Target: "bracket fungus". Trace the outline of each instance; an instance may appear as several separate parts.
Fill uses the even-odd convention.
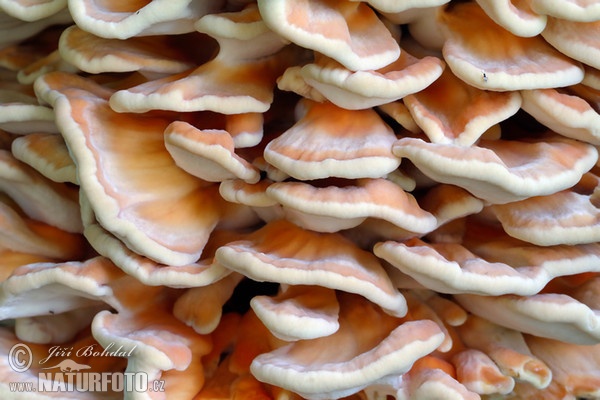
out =
[[[303,115],[292,127],[268,143],[264,151],[265,160],[294,178],[308,180],[332,177],[349,178],[376,178],[384,176],[398,168],[400,161],[391,153],[391,146],[396,139],[395,135],[374,110],[347,110],[328,103],[305,102]]]
[[[0,376],[0,398],[138,399],[385,400],[567,399],[600,397],[600,188],[598,149],[600,142],[600,1],[587,0],[0,0]],[[75,377],[97,372],[105,385],[114,373],[143,375],[148,390],[80,390],[43,364],[51,359],[89,366]],[[14,345],[31,348],[32,363],[28,371],[15,372]],[[14,383],[45,390],[17,394]],[[73,354],[87,348],[99,350],[90,356]]]

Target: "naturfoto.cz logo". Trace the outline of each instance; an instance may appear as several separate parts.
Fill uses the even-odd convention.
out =
[[[99,351],[95,345],[78,348],[54,346],[48,350],[48,356],[37,361],[37,382],[26,380],[19,382],[9,382],[9,391],[14,392],[116,392],[164,392],[164,380],[155,380],[149,382],[148,375],[144,372],[92,372],[90,365],[79,363],[68,357],[130,357],[136,348],[126,351],[121,348],[113,349],[114,345],[110,344]],[[34,361],[33,352],[27,344],[17,343],[10,350],[8,356],[8,363],[12,370],[18,373],[25,373],[32,368]]]

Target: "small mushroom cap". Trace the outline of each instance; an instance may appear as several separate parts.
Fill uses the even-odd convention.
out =
[[[521,332],[502,327],[477,316],[471,315],[464,324],[457,328],[460,337],[467,347],[484,352],[497,364],[502,373],[519,381],[527,382],[539,389],[543,389],[549,385],[553,377],[552,370],[542,361],[532,354]]]
[[[118,0],[107,1],[89,0],[68,0],[68,6],[73,19],[80,28],[99,37],[123,39],[138,36],[185,33],[194,31],[194,24],[196,20],[204,15],[218,11],[223,4],[223,0],[212,0],[204,1],[199,4],[191,0],[178,0],[168,1],[168,7],[165,0],[142,2],[137,1],[125,3]]]
[[[580,182],[572,188],[546,196],[539,196],[504,205],[493,205],[492,210],[508,234],[519,239],[542,246],[548,246],[562,244],[575,244],[592,243],[600,240],[599,211],[597,205],[599,177],[587,172],[582,178]]]
[[[369,6],[361,2],[354,2],[345,0],[323,1],[325,0],[309,1],[305,0],[297,1],[278,0],[274,1],[259,0],[258,5],[265,22],[271,29],[286,39],[303,47],[317,51],[337,61],[352,71],[365,70],[374,70],[384,67],[397,59],[400,54],[400,49],[390,32]]]
[[[577,22],[553,18],[549,18],[548,23],[542,34],[543,38],[562,53],[572,58],[600,70],[600,45],[593,38],[600,35],[600,21],[588,22]],[[598,18],[600,18],[600,3],[597,4],[598,14]]]
[[[293,285],[316,285],[362,295],[379,305],[392,315],[403,316],[407,312],[405,299],[394,287],[377,259],[370,253],[360,249],[341,235],[333,233],[318,233],[304,230],[284,220],[272,222],[249,235],[247,239],[232,242],[217,249],[215,256],[217,261],[228,269],[238,272],[254,280],[276,282]]]
[[[267,195],[276,200],[284,207],[284,213],[296,223],[306,228],[326,232],[332,232],[357,226],[368,218],[383,220],[412,233],[429,233],[437,227],[437,221],[434,215],[422,209],[412,195],[406,192],[394,183],[385,179],[365,179],[356,180],[354,185],[340,187],[336,186],[328,186],[323,188],[315,187],[307,183],[299,182],[280,182],[271,184],[267,189]]]
[[[286,388],[308,399],[324,399],[344,397],[357,392],[381,378],[406,372],[416,360],[433,351],[443,340],[443,335],[436,324],[427,320],[401,322],[378,311],[373,304],[355,297],[344,296],[341,302],[340,329],[332,335],[322,338],[295,342],[258,356],[252,361],[251,368],[253,375],[263,382]]]
[[[508,395],[513,389],[515,384],[514,379],[503,374],[493,360],[488,357],[485,353],[474,349],[467,349],[455,354],[452,358],[452,362],[456,368],[457,380],[463,384],[469,390],[482,395]]]
[[[249,184],[241,180],[229,180],[221,182],[219,186],[219,193],[227,202],[245,205],[251,208],[262,221],[268,222],[279,219],[283,219],[285,215],[281,206],[276,200],[268,196],[266,192],[267,188],[273,183],[269,179],[264,179],[255,184]]]
[[[306,82],[330,101],[340,107],[347,109],[364,109],[395,101],[409,94],[417,92],[428,86],[440,76],[445,65],[439,58],[430,56],[418,59],[403,50],[398,59],[386,67],[376,70],[352,72],[333,60],[323,56],[318,58],[316,63],[312,63],[302,66],[300,74]]]
[[[537,120],[554,131],[564,136],[579,140],[596,145],[600,145],[600,114],[594,107],[592,102],[578,96],[574,93],[570,91],[567,92],[555,89],[538,89],[522,91],[521,94],[523,101],[522,108]],[[596,94],[600,100],[600,94],[596,93]]]
[[[413,118],[408,109],[405,105],[403,101],[397,101],[389,103],[380,105],[377,109],[384,113],[398,123],[405,129],[413,133],[418,133],[422,132],[421,128],[417,125]]]
[[[547,18],[546,14],[540,14],[532,10],[530,2],[515,2],[508,0],[476,0],[479,5],[492,20],[512,33],[517,36],[526,37],[532,37],[541,33],[546,26]]]
[[[181,321],[190,326],[198,333],[203,335],[213,333],[217,328],[221,321],[222,313],[224,304],[228,301],[236,287],[245,276],[235,273],[230,273],[226,276],[205,286],[192,288],[188,290],[176,300],[173,309],[173,315]],[[202,303],[202,307],[197,306]]]
[[[295,178],[304,180],[325,178],[333,176],[345,178],[382,177],[398,168],[400,161],[391,153],[391,147],[396,138],[392,130],[374,110],[346,110],[329,103],[306,102],[307,111],[294,125],[280,136],[269,142],[264,151],[266,161]]]
[[[100,224],[136,252],[163,264],[184,265],[195,262],[201,253],[210,233],[216,225],[220,217],[219,205],[222,201],[218,195],[216,187],[206,187],[206,183],[186,173],[177,166],[164,146],[164,130],[172,121],[162,116],[129,114],[119,114],[111,110],[107,100],[112,92],[82,78],[67,74],[53,73],[44,76],[36,82],[36,89],[39,96],[54,105],[58,123],[77,167],[78,180]]]
[[[9,318],[19,318],[62,313],[103,303],[113,307],[121,307],[119,302],[110,286],[111,281],[118,279],[124,275],[107,259],[101,257],[97,257],[83,262],[49,263],[36,263],[20,266],[5,280],[0,285],[0,316],[3,320]]]
[[[427,356],[417,360],[410,371],[402,375],[403,386],[401,394],[397,394],[397,399],[408,400],[418,400],[439,399],[443,398],[449,400],[477,400],[481,397],[476,393],[468,389],[451,375],[443,370],[439,365],[434,365],[428,368],[418,366],[423,361],[435,357]]]
[[[288,341],[305,340],[328,336],[336,332],[339,327],[338,316],[340,307],[334,290],[318,286],[307,286],[298,285],[291,286],[274,297],[264,296],[256,296],[251,300],[250,304],[257,316],[276,338]]]
[[[596,20],[600,18],[600,3],[595,0],[531,0],[530,3],[531,8],[536,12],[540,14],[544,14],[558,18],[568,20],[579,21],[583,22]]]
[[[233,137],[225,130],[201,130],[188,123],[180,121],[174,121],[165,129],[165,146],[174,159],[177,165],[187,172],[209,182],[219,182],[231,179],[241,179],[249,183],[256,183],[260,178],[259,170],[235,153]]]
[[[474,144],[492,126],[507,119],[518,111],[521,105],[521,98],[518,92],[496,92],[479,90],[465,83],[446,69],[439,79],[423,90],[417,93],[409,95],[404,98],[404,103],[410,112],[415,122],[433,143],[453,143],[466,146]],[[453,108],[447,105],[454,104]]]
[[[151,72],[161,74],[174,74],[183,72],[195,66],[190,59],[180,50],[173,47],[174,41],[167,36],[143,37],[137,37],[124,40],[102,38],[85,31],[75,25],[64,30],[60,38],[59,49],[61,58],[83,71],[96,74],[106,72],[129,72],[134,71]]]
[[[596,150],[593,146],[565,138],[550,137],[542,141],[531,141],[481,140],[477,146],[463,147],[452,145],[428,143],[420,139],[406,137],[398,140],[392,148],[395,155],[410,159],[421,172],[438,182],[453,184],[466,189],[477,197],[495,204],[501,204],[521,200],[528,197],[552,194],[575,185],[584,173],[591,169],[596,162],[598,155]]]
[[[472,86],[485,90],[503,91],[567,86],[578,83],[583,79],[583,69],[579,64],[555,49],[538,36],[527,38],[515,36],[494,23],[476,3],[461,3],[446,9],[441,18],[441,22],[445,27],[448,37],[443,46],[444,59],[454,74]],[[502,43],[502,47],[494,46],[494,43]]]
[[[14,139],[11,146],[11,151],[15,158],[27,164],[49,179],[56,182],[66,182],[77,184],[76,167],[70,155],[67,147],[62,136],[56,134],[36,133],[32,133]]]

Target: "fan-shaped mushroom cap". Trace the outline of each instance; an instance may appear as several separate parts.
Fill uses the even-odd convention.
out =
[[[280,136],[269,142],[264,151],[266,161],[293,177],[300,179],[317,179],[331,177],[353,178],[382,177],[398,168],[400,161],[391,153],[391,146],[397,138],[391,129],[374,110],[346,110],[329,103],[321,103],[309,102],[305,114],[289,129]]]
[[[236,271],[254,280],[276,282],[293,285],[315,285],[360,294],[379,305],[393,315],[402,316],[406,314],[406,303],[404,297],[394,288],[385,272],[377,260],[372,254],[360,249],[350,241],[339,234],[319,233],[304,230],[284,220],[272,222],[252,233],[245,240],[235,241],[217,249],[215,256],[217,261],[230,270]]]
[[[529,2],[515,2],[508,0],[476,0],[479,5],[492,20],[512,33],[517,36],[528,37],[532,37],[541,33],[546,26],[547,18],[545,14],[540,14],[532,10]]]
[[[196,20],[204,15],[218,11],[223,6],[224,0],[209,0],[200,2],[189,0],[169,0],[124,2],[117,0],[108,1],[88,0],[68,0],[68,6],[73,19],[80,28],[97,36],[108,38],[124,39],[136,36],[185,33],[194,31],[194,24]]]
[[[584,284],[574,288],[560,288],[561,293],[542,293],[527,297],[513,295],[493,296],[482,296],[470,294],[455,294],[454,298],[466,309],[474,314],[483,318],[487,318],[499,325],[522,332],[570,343],[590,345],[600,343],[600,317],[598,311],[600,305],[595,297],[599,294],[600,280],[592,279]]]
[[[473,251],[478,254],[485,251],[485,256],[473,254],[468,248],[456,243],[438,243],[428,244],[418,239],[412,239],[404,243],[389,241],[376,244],[374,248],[374,254],[384,259],[425,286],[442,293],[471,293],[485,295],[496,295],[509,294],[530,295],[538,293],[555,277],[586,272],[600,272],[600,247],[593,243],[588,245],[541,247],[518,242],[509,238],[494,239],[485,236],[486,242],[482,237],[479,246],[475,245]]]
[[[202,252],[205,257],[200,260],[182,265],[171,265],[158,263],[131,250],[121,241],[97,223],[92,214],[87,200],[83,195],[80,202],[85,226],[84,235],[94,249],[100,254],[110,259],[121,269],[145,284],[153,286],[184,287],[192,287],[208,285],[231,273],[218,263],[213,262],[214,251],[210,236]],[[223,239],[217,235],[216,244],[222,244],[220,240],[232,239],[226,235]]]
[[[401,138],[393,146],[394,155],[410,159],[421,172],[438,182],[449,183],[462,187],[481,199],[497,204],[516,201],[529,197],[555,193],[572,186],[578,182],[583,174],[592,168],[598,157],[596,149],[590,145],[563,138],[549,137],[542,141],[502,140],[481,140],[477,146],[461,147],[457,145],[433,144],[414,138]]]
[[[522,108],[540,122],[554,131],[564,136],[587,142],[596,145],[600,145],[600,114],[594,108],[592,103],[576,95],[572,92],[565,92],[554,89],[538,89],[534,90],[521,91],[521,95],[523,100]]]
[[[442,76],[425,89],[413,94],[406,96],[403,100],[414,120],[433,143],[454,143],[459,145],[468,146],[476,142],[489,128],[513,115],[520,109],[521,99],[518,92],[495,92],[479,90],[468,85],[454,75],[447,69]],[[453,103],[453,108],[447,105]]]
[[[87,80],[69,74],[47,74],[36,82],[36,89],[40,97],[53,104],[59,125],[76,164],[81,191],[86,195],[100,224],[136,252],[163,264],[180,265],[196,262],[210,233],[218,222],[220,198],[214,188],[205,188],[206,183],[186,173],[177,166],[164,146],[164,130],[171,121],[163,117],[150,115],[118,114],[110,109],[107,100],[111,92]]]
[[[124,276],[108,259],[97,257],[85,262],[47,263],[35,263],[22,266],[14,270],[12,274],[0,284],[0,319],[29,317],[56,314],[104,304],[108,307],[120,307],[119,301],[115,298],[110,282]]]
[[[507,233],[514,237],[525,241],[543,246],[562,244],[571,244],[592,243],[600,240],[600,227],[597,221],[599,217],[598,202],[598,186],[600,178],[588,172],[582,178],[579,183],[572,188],[546,196],[539,196],[504,205],[495,205],[491,208]]]
[[[444,59],[455,75],[476,88],[499,91],[556,87],[566,86],[578,83],[583,79],[583,69],[579,64],[555,49],[538,36],[529,38],[517,37],[494,23],[476,3],[461,3],[448,8],[440,17],[448,36],[443,47]],[[494,43],[504,43],[501,48]]]
[[[532,354],[521,332],[505,328],[478,317],[471,315],[463,325],[457,327],[461,340],[470,348],[481,351],[489,356],[498,366],[502,373],[517,380],[527,382],[539,389],[547,387],[552,379],[552,372],[546,364]]]
[[[188,123],[180,121],[175,121],[168,126],[165,131],[165,146],[174,159],[177,165],[187,172],[204,180],[212,182],[220,182],[226,180],[239,178],[249,183],[256,183],[260,178],[259,170],[235,153],[233,137],[225,130],[201,130]]]
[[[13,139],[11,147],[11,151],[14,157],[19,160],[32,167],[47,178],[56,182],[66,182],[77,184],[76,168],[62,136],[56,134],[32,133]]]
[[[368,218],[387,221],[397,227],[414,234],[419,233],[423,234],[433,231],[437,226],[437,220],[432,214],[420,208],[415,198],[394,183],[385,179],[365,179],[356,180],[354,185],[340,187],[336,186],[331,186],[320,188],[304,182],[280,182],[271,184],[267,189],[267,195],[280,203],[287,218],[295,223],[308,229],[325,232],[333,232],[357,226]]]
[[[34,21],[49,17],[63,10],[67,7],[67,0],[36,0],[32,1],[28,0],[0,0],[0,8],[6,13],[14,17],[24,21]]]
[[[544,14],[558,18],[567,20],[580,21],[592,21],[600,18],[600,3],[595,0],[531,0],[530,3],[531,8],[537,13]]]
[[[123,40],[102,38],[85,31],[75,25],[65,29],[60,38],[59,47],[60,55],[63,59],[83,71],[90,73],[142,71],[144,73],[171,74],[180,73],[192,68],[194,64],[190,58],[179,49],[173,46],[173,41],[168,36],[136,37]]]
[[[403,322],[382,313],[373,304],[354,296],[345,295],[340,301],[340,328],[335,334],[326,337],[295,342],[256,357],[251,364],[251,371],[259,380],[288,389],[310,399],[323,399],[344,397],[359,391],[373,382],[388,376],[407,372],[417,359],[433,351],[443,341],[443,335],[435,323],[425,320]]]
[[[597,37],[600,33],[600,21],[588,22],[585,23],[553,18],[549,18],[547,25],[542,34],[543,38],[562,53],[572,58],[600,70],[600,45],[593,38]],[[597,8],[598,18],[600,18],[600,3],[596,3]]]
[[[305,340],[331,335],[337,331],[339,327],[338,317],[339,313],[339,304],[334,290],[318,286],[308,286],[296,285],[289,287],[274,297],[264,296],[257,296],[251,299],[250,304],[257,316],[275,337],[286,341]]]
[[[82,232],[82,225],[77,197],[77,190],[64,184],[50,181],[44,177],[32,168],[14,158],[10,152],[0,149],[0,189],[14,200],[29,217],[41,221],[69,232]]]
[[[327,99],[338,106],[347,109],[363,109],[395,101],[409,94],[417,92],[428,86],[440,76],[444,68],[444,63],[438,58],[429,56],[419,59],[412,56],[403,50],[398,59],[387,66],[378,70],[360,71],[353,72],[345,68],[337,62],[324,56],[318,57],[315,63],[306,64],[300,69],[300,74],[307,84],[313,87]]]
[[[255,7],[249,7],[239,12],[205,15],[195,24],[198,30],[215,38],[219,45],[219,51],[215,58],[190,71],[141,84],[115,93],[110,100],[111,107],[118,112],[144,112],[154,109],[160,109],[180,111],[193,111],[208,110],[226,114],[234,114],[267,111],[273,99],[273,91],[277,77],[297,58],[293,48],[281,50],[286,44],[284,40],[268,29]]]
[[[334,59],[352,71],[380,69],[396,60],[400,54],[400,48],[389,31],[371,8],[364,3],[345,0],[326,1],[322,0],[310,1],[305,0],[292,2],[284,0],[269,1],[265,0],[259,0],[258,4],[262,17],[270,28],[286,39],[303,47],[314,50]]]

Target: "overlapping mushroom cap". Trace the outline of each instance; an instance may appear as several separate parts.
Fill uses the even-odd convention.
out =
[[[598,236],[599,50],[597,1],[474,1],[302,0],[0,1],[0,275],[0,356],[20,341],[30,345],[37,361],[54,345],[120,347],[129,353],[124,357],[78,359],[96,372],[138,372],[166,392],[102,393],[109,397],[205,399],[253,398],[287,400],[345,398],[350,400],[598,397],[600,289]],[[11,390],[8,381],[35,382],[38,365],[20,376],[2,361],[0,394]],[[71,392],[71,398],[99,398],[95,393]]]

